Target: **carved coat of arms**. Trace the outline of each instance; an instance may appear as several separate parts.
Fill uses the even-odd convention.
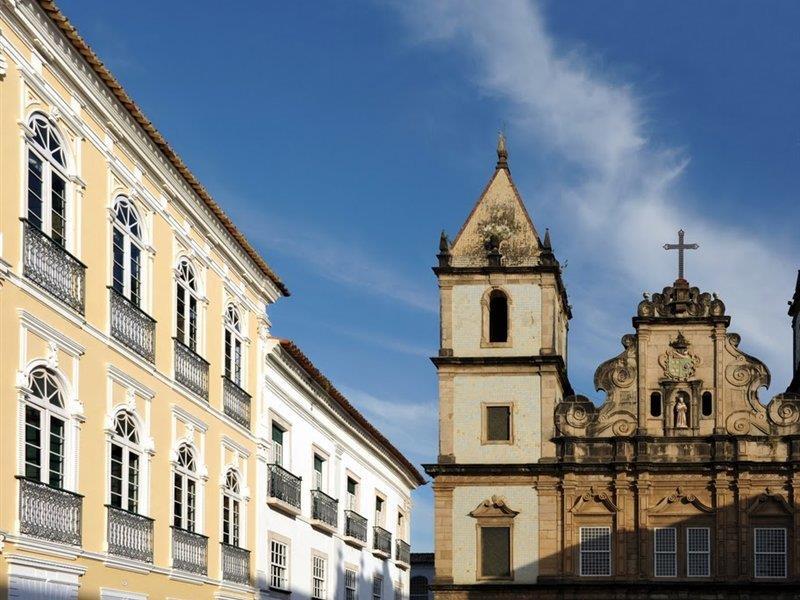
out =
[[[680,331],[677,338],[669,344],[670,348],[659,358],[659,363],[664,370],[664,375],[669,379],[677,381],[686,381],[694,375],[696,367],[700,362],[700,358],[692,354],[689,350],[689,343]]]

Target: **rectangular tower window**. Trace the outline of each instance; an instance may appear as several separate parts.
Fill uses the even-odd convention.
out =
[[[511,531],[509,526],[479,526],[480,546],[480,568],[479,579],[511,579]]]
[[[654,572],[656,577],[675,577],[677,574],[677,537],[675,528],[656,528],[654,531]]]
[[[509,442],[511,439],[511,406],[506,405],[502,406],[485,406],[485,442]]]
[[[754,532],[755,576],[767,578],[785,578],[787,573],[786,560],[787,555],[786,528],[755,528]]]
[[[611,527],[580,527],[580,576],[611,576]]]
[[[687,576],[692,577],[708,577],[710,574],[710,529],[703,527],[689,527],[687,530]]]

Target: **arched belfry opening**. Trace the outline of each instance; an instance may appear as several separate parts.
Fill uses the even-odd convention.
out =
[[[491,292],[489,298],[489,343],[503,343],[508,341],[508,297],[503,291],[495,289]]]

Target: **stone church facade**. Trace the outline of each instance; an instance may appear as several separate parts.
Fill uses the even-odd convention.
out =
[[[646,294],[633,311],[632,330],[622,336],[620,353],[597,367],[593,384],[607,396],[600,407],[573,391],[567,375],[567,334],[571,311],[548,231],[541,238],[511,178],[505,145],[501,136],[495,172],[452,244],[443,232],[435,271],[440,287],[441,339],[439,355],[432,359],[439,373],[440,441],[438,463],[425,466],[435,490],[435,598],[655,598],[671,592],[691,598],[800,598],[800,392],[795,386],[763,405],[758,391],[771,383],[767,365],[740,349],[741,336],[729,330],[731,319],[722,300],[689,284],[682,276],[658,293]],[[789,310],[797,336],[800,291]]]

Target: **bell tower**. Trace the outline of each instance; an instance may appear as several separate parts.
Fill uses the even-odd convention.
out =
[[[789,303],[789,309],[788,314],[792,317],[793,347],[793,368],[794,376],[787,392],[800,394],[800,272],[799,270],[793,299]]]
[[[564,396],[573,393],[567,376],[567,330],[571,315],[559,263],[554,254],[549,230],[541,238],[511,177],[505,138],[500,134],[494,172],[452,243],[444,231],[439,242],[438,265],[434,268],[440,291],[440,350],[432,360],[439,374],[440,432],[438,463],[430,469],[458,470],[460,465],[488,464],[499,473],[490,486],[466,477],[444,487],[436,483],[436,575],[441,582],[472,583],[481,578],[474,545],[453,547],[453,536],[475,538],[475,523],[464,523],[461,514],[484,515],[476,506],[480,501],[493,506],[503,503],[505,515],[514,514],[515,540],[508,543],[537,547],[538,523],[536,492],[514,481],[512,472],[522,464],[555,460],[553,410]],[[509,555],[527,558],[527,566],[515,575],[514,581],[535,581],[536,561],[520,550]],[[463,532],[452,530],[466,525],[472,528]]]

